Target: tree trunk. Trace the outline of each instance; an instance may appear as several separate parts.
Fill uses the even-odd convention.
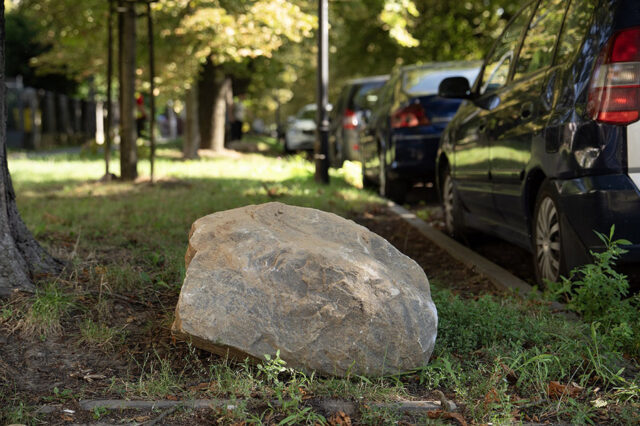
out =
[[[122,107],[120,124],[121,128],[120,153],[121,176],[123,180],[133,180],[137,178],[137,150],[136,143],[137,135],[135,117],[135,79],[136,57],[136,21],[135,4],[131,2],[125,2],[124,6],[127,10],[123,13],[122,34],[122,57],[120,81],[122,98],[121,103]]]
[[[185,159],[190,159],[197,158],[197,151],[200,145],[200,135],[198,123],[198,97],[197,88],[194,86],[186,92],[186,122],[183,146],[183,155]]]
[[[211,120],[213,113],[213,94],[215,87],[216,70],[214,64],[208,57],[200,72],[197,90],[198,104],[198,123],[200,134],[200,148],[205,149],[211,149],[212,145],[212,124]]]
[[[200,132],[200,147],[203,149],[210,149],[216,151],[222,151],[224,148],[226,121],[227,105],[227,98],[231,90],[231,80],[225,75],[222,67],[214,65],[209,57],[200,72],[200,78],[198,84],[198,109]]]
[[[216,152],[224,151],[225,145],[225,138],[227,111],[228,94],[231,92],[231,79],[221,74],[216,81],[216,86],[214,94],[214,105],[212,119],[212,124],[213,128],[212,135],[212,149]]]
[[[58,273],[62,268],[62,263],[54,259],[46,253],[33,237],[21,219],[17,210],[14,191],[12,185],[7,163],[6,140],[6,109],[4,65],[5,61],[5,52],[4,48],[5,38],[4,2],[0,6],[0,89],[0,142],[0,296],[8,296],[13,290],[34,291],[34,286],[31,279],[37,274],[48,273]]]

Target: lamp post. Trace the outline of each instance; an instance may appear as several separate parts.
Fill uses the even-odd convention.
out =
[[[318,33],[317,97],[317,123],[316,140],[314,148],[315,170],[315,180],[320,183],[329,184],[329,122],[328,99],[329,68],[328,57],[328,0],[318,0],[318,16],[319,20]]]

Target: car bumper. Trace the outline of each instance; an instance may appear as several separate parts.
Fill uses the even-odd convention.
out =
[[[615,226],[614,239],[626,239],[633,245],[623,247],[629,251],[620,260],[624,263],[633,263],[640,262],[640,192],[632,180],[627,174],[584,177],[568,180],[560,180],[556,182],[558,186],[560,209],[563,213],[567,226],[567,237],[571,247],[578,242],[581,246],[584,252],[604,250],[605,246],[594,231],[599,232],[608,236],[612,226]]]
[[[291,131],[286,134],[287,141],[287,145],[290,150],[313,150],[315,141],[315,131],[312,133],[308,133],[297,131]]]
[[[394,135],[395,149],[395,157],[390,166],[389,174],[392,178],[409,180],[414,181],[433,181],[435,174],[435,165],[439,141],[441,136],[441,132],[433,133],[398,133]]]

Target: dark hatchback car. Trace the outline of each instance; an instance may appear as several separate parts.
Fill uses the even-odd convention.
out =
[[[607,234],[614,223],[616,236],[633,242],[622,261],[637,262],[640,258],[640,45],[640,5],[637,0],[537,0],[528,4],[513,18],[492,48],[473,87],[463,78],[446,79],[440,86],[440,96],[467,98],[443,135],[438,160],[438,173],[447,229],[454,235],[471,228],[499,236],[532,252],[537,280],[541,285],[546,280],[555,281],[574,267],[591,261],[590,250],[601,251],[604,245],[593,230]]]
[[[339,168],[345,160],[360,161],[359,133],[362,126],[364,116],[370,113],[370,109],[377,100],[377,92],[388,79],[389,75],[383,75],[350,80],[344,85],[331,113],[330,135],[329,139],[332,165]]]
[[[377,101],[361,135],[360,144],[362,159],[363,183],[367,186],[378,185],[381,194],[397,202],[403,202],[407,192],[416,182],[430,182],[434,181],[436,155],[441,134],[458,109],[461,100],[440,98],[437,93],[439,84],[444,78],[455,75],[461,75],[474,80],[479,71],[480,63],[468,62],[448,62],[402,67],[392,74],[389,80],[379,92]]]

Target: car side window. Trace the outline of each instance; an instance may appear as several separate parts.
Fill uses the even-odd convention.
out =
[[[515,51],[523,31],[529,21],[535,3],[532,3],[520,12],[510,23],[494,46],[493,50],[487,61],[483,71],[480,90],[480,94],[492,91],[504,86],[507,82],[511,65]]]
[[[378,98],[377,105],[383,105],[389,102],[392,96],[393,92],[398,77],[397,75],[392,77],[389,81],[387,81],[381,90],[380,94]]]
[[[558,48],[556,63],[561,64],[569,62],[571,58],[578,50],[588,30],[589,24],[596,6],[597,0],[572,0],[567,13]]]
[[[514,80],[517,80],[526,75],[549,66],[552,64],[555,45],[561,28],[567,6],[567,0],[542,0],[539,5],[533,18],[530,23],[521,49],[515,67]]]

